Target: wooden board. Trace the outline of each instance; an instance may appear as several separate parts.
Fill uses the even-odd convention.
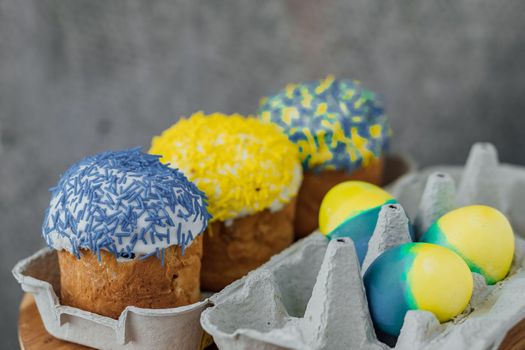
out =
[[[23,298],[20,307],[18,330],[20,346],[22,350],[80,350],[91,349],[91,348],[57,339],[48,333],[45,329],[41,319],[32,294],[26,293]]]
[[[23,298],[20,307],[20,311],[18,329],[19,339],[22,350],[79,350],[92,349],[87,347],[63,341],[55,338],[46,331],[42,322],[32,295],[26,293]],[[525,318],[513,328],[508,333],[501,345],[499,350],[521,350],[525,349]],[[212,346],[211,349],[216,348]]]
[[[525,319],[520,322],[513,328],[508,332],[499,349],[502,350],[520,350],[525,349]]]

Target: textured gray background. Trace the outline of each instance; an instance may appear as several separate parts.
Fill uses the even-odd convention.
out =
[[[381,1],[371,0],[335,1],[189,1],[0,0],[0,222],[2,226],[0,264],[1,348],[16,348],[16,314],[21,291],[9,273],[15,262],[43,245],[39,235],[43,211],[49,198],[47,190],[70,163],[86,155],[105,150],[148,144],[151,137],[175,121],[177,117],[197,110],[254,113],[260,96],[275,91],[286,83],[321,77],[327,74],[361,79],[365,86],[384,94],[395,132],[394,150],[411,154],[422,165],[447,162],[458,163],[465,159],[470,144],[478,139],[496,143],[503,161],[525,164],[523,111],[525,107],[525,2],[518,0]]]

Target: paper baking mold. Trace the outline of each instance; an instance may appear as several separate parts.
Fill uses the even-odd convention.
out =
[[[319,233],[314,233],[271,259],[268,263],[232,284],[213,297],[213,306],[203,311],[201,321],[204,330],[210,334],[220,349],[400,349],[496,349],[513,326],[525,317],[525,299],[522,294],[525,289],[525,241],[522,236],[525,232],[525,215],[521,214],[525,201],[525,168],[513,165],[499,164],[495,147],[490,144],[480,143],[473,146],[465,167],[449,166],[435,167],[404,176],[388,188],[401,205],[383,205],[363,266],[363,270],[383,251],[408,240],[404,210],[415,224],[416,232],[420,234],[434,221],[449,210],[469,204],[485,204],[497,208],[509,218],[515,232],[516,250],[511,271],[506,279],[489,287],[480,275],[473,273],[475,284],[473,296],[466,310],[451,321],[440,324],[433,314],[425,311],[408,311],[399,338],[389,338],[374,331],[361,278],[362,273],[350,238],[329,241]]]
[[[49,333],[57,338],[100,349],[166,349],[170,348],[194,350],[199,349],[203,340],[203,332],[199,322],[201,311],[210,305],[209,298],[187,306],[168,309],[146,309],[129,306],[123,311],[118,320],[88,312],[77,308],[61,305],[58,298],[60,285],[59,278],[58,258],[55,250],[44,248],[33,255],[19,262],[13,269],[13,273],[24,291],[32,293],[34,297],[45,328]]]

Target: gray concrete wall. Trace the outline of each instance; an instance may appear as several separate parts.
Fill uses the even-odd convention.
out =
[[[16,314],[21,292],[9,273],[14,263],[43,245],[39,234],[43,211],[49,199],[47,190],[70,163],[86,155],[109,149],[149,144],[150,137],[175,121],[178,116],[191,114],[195,110],[254,113],[260,96],[275,91],[287,83],[322,77],[328,73],[362,80],[366,86],[384,94],[395,132],[394,150],[410,154],[422,165],[447,162],[463,162],[472,141],[485,140],[496,144],[504,161],[525,164],[525,120],[522,114],[525,107],[525,3],[519,0],[382,1],[378,0],[328,1],[275,0],[259,1],[206,1],[0,0],[0,222],[3,230],[0,239],[0,299],[2,307],[0,348],[16,348]]]

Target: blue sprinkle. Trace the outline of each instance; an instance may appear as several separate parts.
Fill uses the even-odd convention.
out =
[[[188,238],[186,244],[190,244],[188,243],[194,240],[194,238],[191,230],[188,230]]]
[[[130,235],[130,233],[128,232],[119,232],[114,235],[118,238],[119,244],[123,245],[122,241],[122,237],[129,237]]]
[[[149,231],[150,233],[151,243],[154,244],[155,244],[155,233],[153,231]]]
[[[183,232],[182,235],[182,240],[183,241],[179,242],[181,248],[181,252],[182,256],[184,256],[186,243],[186,236]]]
[[[142,228],[139,235],[139,239],[143,241],[145,243],[143,244],[148,244],[148,243],[144,237],[145,236],[146,230],[144,227],[143,230]]]
[[[156,251],[154,251],[154,252],[140,256],[139,258],[140,260],[144,260],[152,256],[155,256],[156,255]]]
[[[136,233],[130,241],[130,245],[131,243],[130,249],[133,250],[135,246],[138,241],[137,235]]]
[[[193,238],[192,232],[182,232],[183,222],[199,220],[203,221],[202,230],[206,227],[210,217],[207,208],[205,195],[179,171],[159,162],[159,156],[141,153],[140,147],[122,151],[102,153],[82,160],[68,169],[56,186],[50,189],[51,195],[56,204],[46,210],[42,230],[42,234],[48,246],[53,247],[53,237],[67,237],[73,253],[80,258],[80,249],[89,249],[96,253],[99,260],[101,259],[100,250],[104,249],[116,255],[120,254],[117,244],[128,253],[133,253],[133,249],[139,240],[146,245],[154,245],[159,241],[171,244],[170,228],[177,229],[177,244],[181,246],[183,251]],[[148,256],[155,255],[164,262],[164,249],[158,249]],[[173,214],[178,207],[178,220],[168,213],[168,207]],[[145,222],[146,226],[137,226]],[[160,228],[166,234],[158,232]]]
[[[58,221],[59,217],[59,213],[57,211],[53,217],[52,215],[53,221],[53,226],[55,226],[56,228]],[[46,212],[46,218],[49,212],[49,208]]]
[[[179,223],[177,229],[177,241],[180,245],[181,240],[182,242],[181,231],[182,227],[181,223]]]

